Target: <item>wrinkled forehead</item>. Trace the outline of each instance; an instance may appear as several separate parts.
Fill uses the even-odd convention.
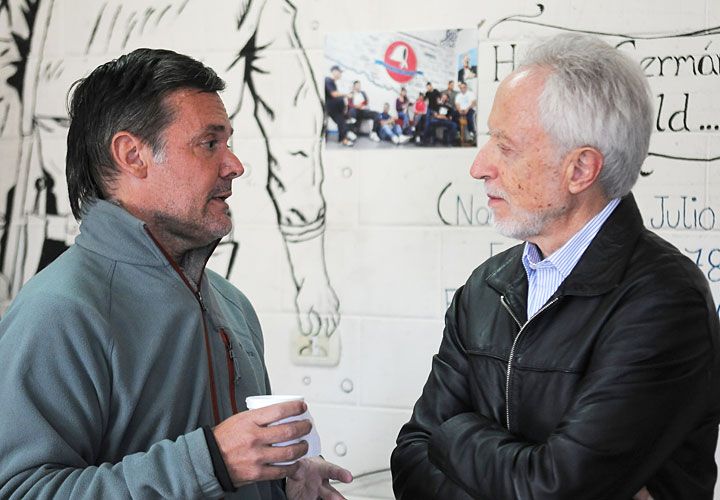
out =
[[[192,88],[175,90],[165,97],[165,104],[174,116],[171,125],[175,124],[197,129],[204,129],[210,127],[218,129],[222,128],[229,131],[231,127],[225,106],[219,95],[215,92],[207,92]]]

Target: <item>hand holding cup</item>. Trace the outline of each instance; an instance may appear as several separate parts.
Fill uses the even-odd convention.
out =
[[[268,425],[273,426],[300,420],[309,420],[313,425],[311,432],[301,438],[273,444],[273,446],[286,446],[297,443],[304,439],[308,444],[308,452],[300,458],[307,458],[319,456],[321,452],[321,445],[319,436],[315,428],[313,419],[307,408],[304,413],[279,420]],[[246,398],[246,404],[249,410],[264,408],[273,405],[290,401],[304,401],[303,396],[287,395],[261,395]],[[297,460],[277,463],[274,465],[289,465]]]
[[[313,423],[307,419],[298,420],[307,410],[307,405],[300,398],[238,413],[223,421],[212,430],[233,483],[238,486],[258,481],[282,479],[295,473],[298,467],[295,462],[308,453],[309,445],[302,437],[311,433]],[[295,420],[279,423],[280,421],[295,416]],[[292,441],[292,445],[277,446]],[[291,465],[273,465],[286,462]]]

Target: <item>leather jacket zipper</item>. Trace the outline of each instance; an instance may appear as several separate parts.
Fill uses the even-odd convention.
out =
[[[235,391],[236,382],[238,381],[240,377],[236,367],[235,361],[236,361],[230,339],[225,330],[221,328],[219,331],[220,335],[225,346],[226,356],[226,360],[228,371],[229,385],[230,401],[233,414],[238,413]]]
[[[505,300],[504,294],[500,298],[501,303],[517,324],[520,329],[518,333],[515,337],[512,344],[508,360],[506,379],[505,400],[506,398],[506,426],[508,430],[511,430],[510,425],[510,391],[512,368],[512,364],[515,354],[515,352],[518,341],[529,323],[542,312],[558,301],[558,297],[556,297],[537,311],[523,324],[521,324]]]

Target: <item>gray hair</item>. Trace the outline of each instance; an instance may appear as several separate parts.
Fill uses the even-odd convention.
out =
[[[621,197],[629,193],[637,180],[642,164],[648,153],[650,136],[655,123],[649,85],[639,65],[614,47],[593,36],[574,34],[562,34],[544,41],[530,49],[520,64],[520,68],[538,67],[550,70],[538,103],[541,124],[559,148],[562,155],[577,147],[589,146],[597,149],[604,155],[604,165],[598,179],[608,198]]]

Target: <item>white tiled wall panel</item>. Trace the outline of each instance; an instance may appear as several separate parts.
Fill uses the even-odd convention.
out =
[[[442,337],[444,312],[455,291],[481,262],[516,243],[495,233],[481,184],[467,174],[478,148],[326,148],[315,182],[321,182],[326,208],[325,265],[340,303],[340,323],[331,340],[340,354],[336,365],[298,364],[291,353],[301,337],[295,312],[296,288],[274,207],[266,187],[269,174],[266,140],[259,134],[262,126],[277,158],[311,149],[323,122],[318,97],[330,66],[323,53],[327,35],[340,44],[344,33],[406,33],[460,28],[475,30],[478,38],[478,123],[481,143],[497,82],[510,72],[532,39],[570,29],[598,32],[645,67],[658,110],[650,155],[634,192],[646,224],[673,243],[698,265],[708,279],[717,302],[720,297],[720,1],[714,0],[606,1],[552,0],[539,7],[536,1],[483,2],[474,0],[447,0],[435,8],[415,1],[295,0],[296,13],[285,2],[252,0],[251,4],[266,6],[257,16],[257,39],[270,44],[254,64],[269,73],[254,73],[255,91],[271,105],[274,120],[261,113],[259,120],[242,64],[234,64],[238,52],[251,33],[236,30],[237,12],[243,1],[208,2],[189,0],[181,13],[182,0],[163,0],[153,5],[169,6],[175,17],[152,30],[157,12],[145,18],[150,0],[107,0],[105,9],[119,9],[128,39],[92,36],[92,25],[98,21],[100,1],[54,1],[44,51],[33,55],[27,63],[41,75],[28,83],[29,98],[35,97],[34,117],[25,116],[26,129],[38,132],[25,138],[33,153],[24,168],[19,162],[21,113],[16,95],[0,100],[0,210],[5,211],[7,192],[16,181],[19,168],[50,172],[63,191],[64,122],[46,120],[66,117],[67,87],[100,63],[138,46],[166,47],[190,54],[215,68],[229,83],[223,99],[234,120],[233,148],[246,167],[246,175],[235,182],[231,207],[235,223],[232,239],[239,244],[230,278],[253,302],[265,331],[266,359],[275,392],[305,395],[320,431],[325,457],[361,474],[375,472],[343,490],[350,499],[391,498],[387,467],[398,429],[410,416]],[[307,173],[286,168],[289,160],[280,161],[292,190]],[[340,86],[347,89],[353,79],[367,77],[353,70],[346,72]],[[377,108],[388,95],[369,95]],[[294,108],[299,89],[307,104]],[[673,35],[715,29],[689,38]],[[0,31],[0,55],[9,42]],[[67,215],[65,195],[59,192],[61,210]],[[33,196],[25,196],[26,210],[32,210]],[[366,51],[363,47],[346,47],[353,54]],[[449,71],[439,61],[432,71]]]

